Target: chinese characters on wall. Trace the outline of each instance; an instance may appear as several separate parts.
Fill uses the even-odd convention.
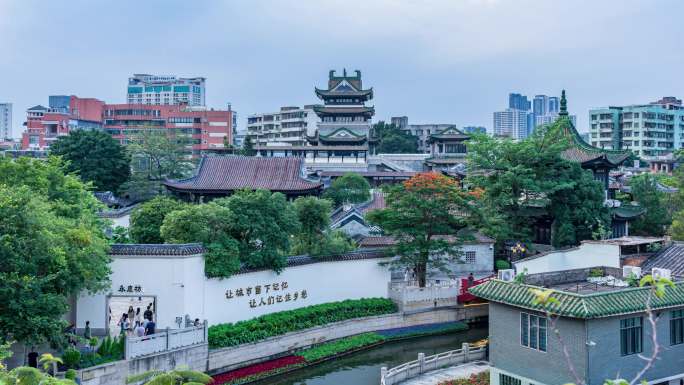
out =
[[[124,286],[126,285],[120,285],[118,289],[118,293],[143,293],[143,289],[141,285],[130,285]]]
[[[230,300],[234,298],[245,297],[249,298],[249,304],[250,308],[255,308],[261,306],[269,306],[278,303],[294,301],[306,299],[308,296],[307,290],[295,291],[289,290],[288,282],[284,281],[269,284],[226,290],[225,295],[226,299]]]

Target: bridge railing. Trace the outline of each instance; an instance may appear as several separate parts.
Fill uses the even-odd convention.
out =
[[[418,353],[418,359],[392,368],[382,367],[380,385],[393,385],[418,376],[424,373],[442,368],[448,366],[486,359],[486,343],[476,344],[463,343],[462,348],[440,353],[426,357],[424,353]]]
[[[127,337],[125,340],[125,359],[130,359],[138,357],[167,351],[198,344],[207,343],[207,322],[205,321],[202,325],[195,327],[190,327],[182,329],[167,329],[161,332],[141,337]]]

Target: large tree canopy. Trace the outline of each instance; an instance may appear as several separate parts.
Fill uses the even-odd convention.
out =
[[[604,197],[602,186],[594,180],[590,171],[583,170],[578,163],[570,162],[561,157],[561,153],[569,144],[558,122],[553,125],[538,128],[533,135],[524,140],[516,142],[509,139],[494,138],[483,135],[474,135],[469,142],[468,159],[469,175],[467,182],[470,186],[484,190],[482,201],[484,226],[488,234],[498,240],[513,240],[532,241],[535,217],[546,214],[553,218],[551,240],[553,245],[558,247],[576,244],[583,239],[590,239],[597,228],[609,228],[610,221],[609,212],[603,205]]]
[[[632,197],[641,207],[645,209],[645,213],[637,218],[630,226],[630,232],[636,235],[649,236],[663,236],[672,222],[672,215],[668,209],[669,205],[667,201],[669,197],[664,193],[658,190],[657,185],[657,179],[648,173],[631,178],[630,183]]]
[[[187,147],[190,143],[190,139],[183,137],[171,137],[165,132],[158,132],[150,128],[142,129],[142,133],[132,139],[127,149],[131,155],[131,167],[132,171],[131,180],[122,187],[131,198],[137,200],[143,200],[162,193],[164,189],[162,183],[165,179],[176,179],[188,176],[195,165],[190,158]]]
[[[65,325],[62,316],[67,310],[69,298],[84,290],[97,291],[108,287],[109,259],[107,252],[107,242],[103,232],[104,224],[95,213],[101,206],[77,176],[67,174],[60,160],[54,157],[44,161],[23,158],[13,161],[7,158],[0,158],[0,245],[0,266],[0,338],[33,344],[61,342]]]
[[[133,242],[140,243],[163,243],[164,240],[160,233],[160,229],[166,216],[171,212],[185,208],[186,204],[182,202],[166,196],[158,196],[142,204],[131,213],[129,232],[130,237]]]
[[[380,121],[373,126],[374,135],[379,138],[379,143],[376,149],[376,153],[418,153],[418,138],[408,133],[401,130],[393,124],[387,124],[383,121]]]
[[[425,173],[416,175],[404,183],[391,188],[386,199],[387,208],[370,211],[366,216],[370,222],[381,227],[384,233],[395,237],[397,244],[392,250],[398,257],[392,264],[399,267],[413,269],[417,276],[420,288],[425,286],[428,268],[442,269],[447,262],[458,259],[460,240],[455,234],[466,225],[471,205],[468,203],[473,197],[461,191],[456,181],[446,176],[435,173]]]
[[[366,179],[357,173],[347,173],[342,176],[334,180],[329,188],[324,193],[324,197],[333,201],[336,207],[346,203],[350,203],[352,204],[365,202],[370,199],[370,185]]]
[[[300,229],[295,235],[292,250],[293,254],[308,254],[314,256],[328,254],[336,254],[349,251],[353,249],[353,245],[341,231],[329,231],[332,202],[326,199],[320,199],[316,197],[299,197],[293,203],[299,222],[301,225]]]
[[[83,181],[92,182],[96,190],[117,192],[120,186],[130,178],[130,158],[123,146],[109,134],[99,131],[74,130],[67,136],[60,137],[50,147],[51,154],[60,156],[67,161],[66,166],[67,171],[78,173]]]

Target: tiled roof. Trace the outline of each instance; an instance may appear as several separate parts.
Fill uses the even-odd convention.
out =
[[[190,243],[188,244],[112,244],[109,255],[132,256],[173,256],[194,255],[203,253],[204,249],[200,243]]]
[[[589,294],[578,294],[555,290],[552,296],[558,300],[557,304],[550,305],[549,310],[558,315],[569,317],[590,319],[635,313],[644,311],[650,288],[625,288],[610,291],[606,291]],[[475,296],[494,302],[498,302],[527,309],[543,311],[543,306],[534,304],[534,294],[529,290],[541,287],[501,281],[495,279],[473,287],[468,290]],[[652,309],[656,310],[680,306],[684,306],[684,282],[675,283],[675,288],[667,288],[664,297],[660,299],[654,296],[652,300]]]
[[[659,251],[645,262],[642,267],[644,273],[650,272],[652,268],[657,267],[671,270],[673,276],[684,276],[684,243],[675,242],[669,246]]]
[[[463,244],[471,244],[492,243],[496,242],[494,240],[477,231],[466,230],[468,231],[459,231],[460,240],[451,235],[434,236],[434,238],[453,242],[461,240]],[[368,248],[375,247],[388,247],[396,244],[395,238],[391,236],[369,236],[364,238],[359,242],[359,246]]]
[[[405,178],[409,178],[419,173],[418,171],[354,171],[352,172],[365,177],[386,177]],[[319,174],[323,177],[340,177],[350,172],[347,171],[323,171]]]
[[[296,256],[291,256],[287,257],[286,267],[290,267],[299,266],[317,263],[331,262],[348,261],[372,259],[384,258],[388,256],[382,251],[371,251],[355,251],[347,253],[325,256],[320,256],[314,257],[306,255]],[[236,274],[242,274],[256,271],[269,270],[264,268],[252,268],[244,267]]]
[[[364,90],[353,90],[341,92],[326,90],[315,88],[315,92],[317,96],[322,97],[338,96],[349,97],[367,97],[371,100],[373,97],[373,92],[372,88]]]
[[[371,210],[378,209],[382,209],[386,207],[386,200],[385,202],[386,193],[379,191],[373,191],[372,199],[368,202],[358,206],[357,208],[364,214]]]
[[[280,192],[316,190],[322,187],[321,183],[310,182],[301,176],[303,159],[299,158],[281,157],[264,158],[256,157],[228,156],[230,157],[212,157],[202,158],[197,175],[188,179],[177,181],[169,181],[164,183],[168,188],[176,190],[199,191],[232,191],[242,189],[263,189]]]
[[[336,107],[320,106],[317,106],[313,108],[316,113],[329,114],[347,113],[350,114],[362,114],[360,113],[373,114],[374,112],[374,107]]]
[[[562,157],[567,160],[582,163],[599,160],[604,160],[615,166],[620,165],[631,156],[631,151],[627,150],[611,150],[603,149],[592,146],[584,141],[576,130],[569,117],[567,115],[559,117],[555,124],[558,124],[570,141],[570,147],[562,153]]]

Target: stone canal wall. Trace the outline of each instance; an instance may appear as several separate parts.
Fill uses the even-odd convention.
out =
[[[208,354],[208,344],[205,343],[177,349],[128,360],[123,360],[104,364],[81,370],[79,373],[82,385],[122,385],[126,383],[126,378],[130,376],[139,374],[153,370],[160,370],[165,371],[180,367],[188,368],[192,370],[206,371],[206,367]]]
[[[209,352],[207,371],[211,374],[220,373],[290,354],[296,351],[319,343],[368,332],[396,328],[473,319],[487,315],[487,309],[486,305],[454,308],[420,312],[411,314],[399,313],[348,320],[334,323],[301,331],[293,332],[261,341],[228,348],[213,350]]]

